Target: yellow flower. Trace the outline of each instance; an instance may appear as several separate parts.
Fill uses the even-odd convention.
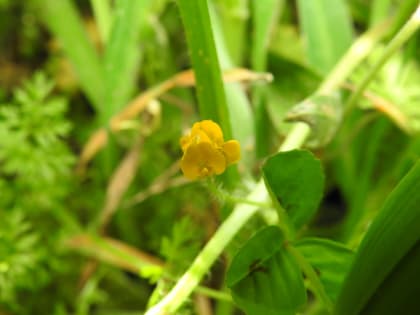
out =
[[[209,176],[222,174],[228,165],[235,163],[240,159],[240,146],[238,141],[234,140],[224,141],[222,131],[218,124],[210,120],[204,120],[194,124],[189,135],[181,137],[180,144],[183,152],[183,156],[181,162],[181,167],[182,171],[186,177],[192,180]]]

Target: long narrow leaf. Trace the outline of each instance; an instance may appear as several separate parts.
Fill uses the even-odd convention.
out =
[[[257,71],[265,71],[267,62],[267,52],[270,34],[281,8],[284,4],[284,0],[270,0],[266,1],[252,1],[252,8],[253,30],[252,45],[252,49],[251,60],[253,69]],[[270,143],[269,138],[269,126],[267,123],[269,120],[266,104],[266,89],[262,86],[255,86],[253,92],[253,102],[255,110],[256,150],[256,156],[260,158],[266,155],[269,151],[269,147]]]
[[[344,0],[298,0],[298,7],[299,15],[306,46],[306,52],[309,64],[321,73],[326,74],[332,69],[335,64],[351,45],[353,34],[350,18]]]
[[[105,54],[104,66],[105,68],[105,80],[106,92],[105,90],[106,109],[101,123],[107,123],[108,119],[122,108],[130,98],[135,86],[137,72],[141,53],[139,45],[140,28],[144,20],[147,9],[151,2],[150,0],[144,0],[140,1],[134,0],[120,0],[115,2],[115,13],[114,20]]]
[[[226,103],[225,94],[222,82],[220,68],[215,46],[213,34],[211,26],[207,0],[179,0],[178,3],[184,25],[192,63],[195,72],[197,85],[196,89],[198,97],[201,118],[206,119],[212,119],[220,124],[227,138],[231,138],[231,128],[229,120],[229,114]]]
[[[420,239],[419,229],[420,223],[420,160],[401,181],[386,201],[383,208],[372,224],[360,246],[351,269],[345,281],[337,303],[337,313],[342,315],[359,314],[364,306],[391,271],[398,263]]]
[[[101,111],[104,97],[104,85],[102,68],[100,62],[99,57],[96,53],[92,44],[89,40],[80,18],[73,4],[70,0],[33,0],[40,15],[50,30],[58,39],[69,58],[80,81],[80,85],[96,110]]]
[[[254,132],[253,117],[250,102],[241,84],[235,83],[225,83],[224,86],[226,94],[226,98],[228,103],[228,108],[233,138],[237,139],[243,146],[253,146],[254,142]],[[226,34],[230,30],[223,29],[220,18],[211,2],[209,4],[212,29],[213,30],[217,53],[221,68],[224,70],[232,69],[239,65],[234,64],[233,60],[228,51]],[[244,156],[241,162],[245,164],[245,169],[249,170],[252,161],[249,156]]]

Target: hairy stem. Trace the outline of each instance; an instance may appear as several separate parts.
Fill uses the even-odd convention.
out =
[[[237,204],[232,212],[229,216],[222,224],[213,236],[196,258],[190,267],[179,280],[173,288],[162,300],[147,311],[144,315],[162,315],[173,314],[184,302],[209,270],[212,265],[232,239],[252,216],[257,212],[261,203],[267,203],[269,199],[269,195],[262,178],[257,184],[254,189],[245,199],[251,201],[250,203],[243,203]],[[380,39],[383,33],[377,29],[375,32],[367,33],[354,43],[360,47],[357,49],[352,46],[349,51],[337,65],[336,67],[320,86],[317,93],[329,93],[337,89],[360,62],[371,50],[373,45]],[[285,151],[292,150],[301,147],[310,133],[310,128],[306,124],[298,122],[292,129],[278,151]],[[327,309],[330,305],[325,301]],[[357,52],[357,58],[353,55]]]

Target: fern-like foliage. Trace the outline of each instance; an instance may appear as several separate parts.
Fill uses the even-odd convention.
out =
[[[59,267],[59,238],[61,225],[58,219],[64,217],[63,200],[69,193],[71,168],[75,159],[65,140],[69,133],[71,126],[64,116],[68,102],[62,97],[49,97],[54,85],[42,73],[38,73],[21,87],[15,91],[13,101],[7,104],[0,104],[0,270],[0,308],[10,309],[16,314],[24,313],[22,306],[31,301],[26,298],[23,304],[22,295],[37,296],[42,288],[50,283]]]
[[[43,74],[37,73],[32,80],[25,82],[24,87],[15,91],[14,103],[10,104],[0,105],[0,151],[1,175],[0,180],[3,194],[0,200],[0,205],[4,207],[18,205],[27,208],[48,207],[52,196],[59,195],[60,186],[59,181],[68,176],[74,159],[63,139],[70,132],[70,123],[63,118],[67,106],[65,98],[47,98],[53,87],[52,83],[48,81]]]

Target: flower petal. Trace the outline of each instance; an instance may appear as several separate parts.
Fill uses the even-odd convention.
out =
[[[191,139],[190,135],[185,135],[180,138],[180,145],[183,152],[185,152],[187,148],[191,143]]]
[[[223,152],[226,158],[226,163],[227,165],[238,162],[240,158],[241,153],[240,150],[240,145],[238,141],[236,140],[229,140],[223,144]]]
[[[221,129],[218,124],[210,120],[203,120],[203,121],[195,123],[193,126],[191,134],[193,135],[199,133],[199,131],[203,132],[207,135],[211,142],[212,142],[218,146],[222,145],[224,141],[223,138],[223,134]]]
[[[202,142],[197,144],[190,144],[186,150],[183,157],[181,161],[181,168],[185,176],[190,179],[196,179],[202,177],[210,176],[214,174],[219,174],[223,173],[226,167],[226,161],[225,156],[210,143],[206,142]]]

